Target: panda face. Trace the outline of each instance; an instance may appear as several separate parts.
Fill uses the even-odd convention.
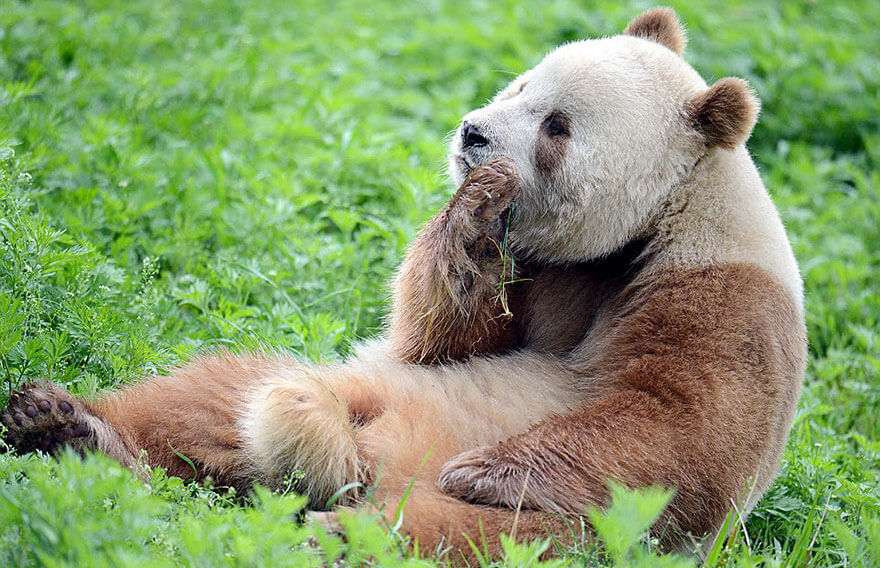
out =
[[[505,157],[513,162],[521,185],[511,229],[514,246],[527,255],[554,262],[574,262],[592,259],[614,251],[644,230],[670,190],[686,177],[707,147],[687,115],[688,102],[706,90],[706,84],[682,58],[660,43],[625,35],[570,43],[551,52],[539,65],[514,80],[487,105],[466,115],[452,140],[450,164],[452,176],[458,184],[477,165],[492,158]]]

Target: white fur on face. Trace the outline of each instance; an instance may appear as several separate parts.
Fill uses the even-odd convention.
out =
[[[610,253],[643,231],[675,184],[689,173],[706,148],[683,115],[684,105],[707,86],[695,71],[678,56],[658,44],[624,35],[605,39],[581,41],[562,46],[548,55],[538,66],[519,77],[486,106],[464,116],[464,120],[478,127],[489,144],[463,149],[460,131],[452,142],[451,170],[456,183],[461,183],[470,168],[489,159],[502,156],[512,159],[522,183],[511,231],[512,243],[522,253],[553,262],[578,262]],[[560,163],[549,172],[539,168],[536,157],[542,123],[552,111],[564,113],[570,121],[570,131]]]

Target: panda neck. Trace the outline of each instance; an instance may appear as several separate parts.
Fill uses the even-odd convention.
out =
[[[652,268],[688,268],[730,263],[749,263],[757,265],[766,270],[791,292],[798,303],[802,303],[802,285],[796,262],[779,216],[746,149],[741,146],[731,151],[713,150],[697,163],[690,178],[674,189],[662,208],[653,226],[654,230],[649,248]]]

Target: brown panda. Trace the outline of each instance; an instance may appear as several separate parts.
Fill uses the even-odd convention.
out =
[[[452,145],[452,174],[461,188],[413,242],[394,282],[394,301],[385,337],[364,346],[348,363],[309,366],[287,357],[221,355],[199,359],[165,377],[155,377],[87,403],[49,384],[35,384],[13,394],[2,419],[17,450],[97,449],[137,469],[138,456],[187,478],[194,474],[177,452],[193,460],[198,475],[245,490],[255,482],[280,487],[293,470],[305,474],[298,488],[318,510],[344,485],[360,481],[391,516],[414,479],[404,510],[403,528],[427,550],[449,546],[467,555],[469,538],[497,552],[501,532],[526,539],[567,532],[566,518],[607,501],[609,478],[629,486],[662,485],[677,491],[657,528],[671,547],[717,530],[732,503],[747,511],[770,485],[796,409],[806,356],[801,280],[784,229],[744,145],[756,120],[759,104],[743,80],[725,77],[709,87],[681,57],[686,38],[672,10],[660,8],[638,15],[620,36],[565,44],[500,92],[488,105],[465,116]],[[360,491],[349,491],[337,504],[368,508]]]

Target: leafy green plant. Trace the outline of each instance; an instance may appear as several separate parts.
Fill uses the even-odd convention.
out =
[[[693,560],[673,555],[659,555],[642,544],[646,540],[651,543],[648,531],[657,520],[672,497],[673,491],[656,488],[646,488],[630,492],[618,484],[612,482],[610,487],[611,491],[611,506],[604,512],[594,507],[589,513],[589,518],[598,538],[603,544],[611,563],[615,566],[635,568],[662,566],[672,568],[686,568],[694,565]]]

